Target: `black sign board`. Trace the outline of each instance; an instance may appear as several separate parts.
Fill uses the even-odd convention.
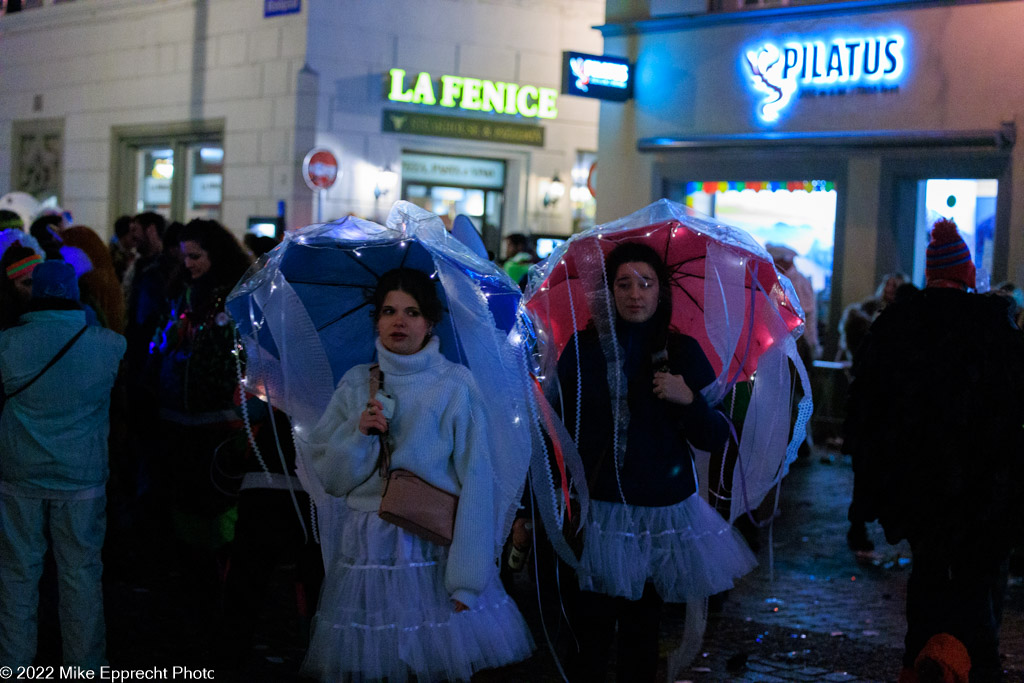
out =
[[[469,139],[500,143],[528,145],[544,147],[544,127],[537,126],[469,118],[436,115],[385,109],[382,118],[382,132]]]
[[[565,51],[563,55],[562,84],[562,93],[610,101],[622,102],[632,98],[633,66],[627,59]]]

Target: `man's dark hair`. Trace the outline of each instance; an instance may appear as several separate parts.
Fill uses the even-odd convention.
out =
[[[60,248],[63,244],[58,232],[63,223],[63,219],[60,215],[46,214],[35,219],[30,226],[29,234],[36,239],[38,243],[45,253],[47,259],[61,259]]]
[[[115,220],[114,225],[114,234],[119,239],[123,238],[130,230],[130,226],[132,221],[132,217],[128,215],[122,215]]]
[[[381,309],[388,293],[396,290],[400,290],[412,296],[416,301],[424,317],[432,324],[440,322],[443,310],[434,281],[424,272],[409,268],[400,268],[386,272],[380,279],[371,299],[373,310],[372,314],[375,322],[379,319]]]
[[[532,247],[528,238],[523,233],[511,233],[505,237],[511,247],[512,247],[511,252],[508,256],[512,256],[516,253],[523,252],[528,252],[532,253]]]
[[[136,222],[145,230],[150,226],[154,226],[158,236],[162,239],[167,225],[167,221],[161,214],[150,211],[137,214],[133,220]]]
[[[180,249],[181,235],[185,226],[177,220],[167,225],[162,236],[163,247],[165,251],[170,252]]]

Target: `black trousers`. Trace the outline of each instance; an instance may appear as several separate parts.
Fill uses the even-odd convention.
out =
[[[1009,565],[1008,553],[993,552],[992,548],[950,548],[948,542],[940,538],[911,540],[913,563],[907,587],[906,611],[908,627],[905,643],[904,665],[910,667],[930,637],[939,633],[949,633],[964,643],[971,658],[971,683],[1002,681],[998,647],[998,638]]]
[[[248,489],[239,496],[239,515],[230,556],[230,568],[225,579],[223,616],[218,651],[223,666],[229,670],[243,669],[251,648],[255,627],[261,614],[268,608],[274,597],[271,593],[273,572],[280,567],[294,567],[291,573],[306,603],[298,606],[303,613],[301,617],[301,640],[308,638],[307,627],[316,609],[324,573],[319,545],[305,536],[287,490]],[[307,533],[311,534],[308,495],[299,490],[298,499]]]
[[[568,675],[571,683],[591,683],[605,681],[609,668],[609,661],[617,626],[618,642],[616,654],[616,679],[619,683],[630,682],[655,681],[658,667],[660,616],[663,602],[651,583],[647,584],[641,598],[635,601],[582,590],[576,595],[570,619],[578,647],[570,647],[567,657]]]

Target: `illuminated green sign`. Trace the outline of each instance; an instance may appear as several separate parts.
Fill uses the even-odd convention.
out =
[[[469,110],[522,116],[531,118],[554,119],[557,115],[556,100],[559,93],[556,89],[464,77],[444,75],[437,84],[428,72],[421,72],[407,84],[405,70],[395,68],[390,70],[387,99],[392,101]]]

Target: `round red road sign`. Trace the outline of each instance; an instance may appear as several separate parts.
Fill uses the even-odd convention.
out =
[[[325,190],[331,187],[337,179],[338,171],[338,160],[332,152],[323,148],[313,148],[306,156],[303,163],[303,177],[307,185],[314,191]]]

